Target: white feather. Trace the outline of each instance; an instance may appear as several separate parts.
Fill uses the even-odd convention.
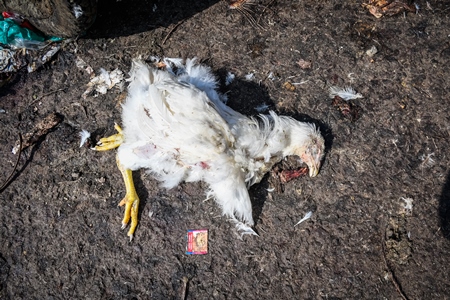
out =
[[[363,98],[363,97],[360,93],[356,93],[356,92],[353,88],[348,86],[343,88],[340,88],[336,86],[331,86],[329,90],[329,94],[330,98],[335,98],[333,97],[338,96],[345,100],[350,100],[359,98]]]
[[[247,81],[251,81],[255,78],[255,74],[253,73],[249,73],[244,76],[244,77]]]
[[[80,139],[80,148],[86,143],[89,138],[90,138],[91,134],[89,131],[83,129],[80,133],[79,131]]]
[[[310,212],[307,212],[303,218],[294,225],[294,227],[303,222],[311,218],[312,215],[312,211],[308,211]]]
[[[226,77],[225,82],[226,85],[230,85],[234,80],[235,79],[235,75],[233,73],[229,72],[228,72]]]
[[[259,113],[261,113],[267,111],[269,109],[269,105],[265,104],[267,103],[262,103],[264,104],[261,104],[255,107],[255,110]]]

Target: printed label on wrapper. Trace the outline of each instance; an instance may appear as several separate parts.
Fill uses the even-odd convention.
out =
[[[208,252],[208,230],[204,229],[200,229],[202,230],[188,230],[187,233],[187,243],[186,254],[192,255],[193,254],[207,254]]]

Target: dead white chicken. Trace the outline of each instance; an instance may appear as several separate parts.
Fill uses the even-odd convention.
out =
[[[165,188],[173,188],[183,181],[188,182],[203,181],[210,185],[206,196],[213,197],[220,206],[224,214],[235,222],[238,229],[244,234],[255,234],[251,228],[254,224],[248,187],[260,181],[273,165],[290,155],[295,155],[308,166],[311,178],[318,174],[324,152],[324,140],[315,124],[300,122],[285,116],[278,116],[273,112],[253,119],[238,113],[223,103],[227,98],[216,91],[217,82],[209,67],[197,63],[195,59],[185,61],[165,59],[166,70],[159,70],[149,66],[141,61],[134,61],[130,73],[128,95],[123,107],[122,120],[123,130],[116,124],[117,134],[100,140],[95,150],[102,151],[118,147],[117,162],[125,181],[126,195],[119,205],[125,205],[124,228],[132,220],[128,235],[132,238],[137,225],[139,199],[132,180],[132,171],[143,168],[147,169]]]

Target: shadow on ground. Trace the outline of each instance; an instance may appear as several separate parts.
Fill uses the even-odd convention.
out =
[[[218,2],[218,0],[198,1],[158,1],[154,0],[148,1],[144,0],[132,1],[116,1],[100,0],[98,3],[98,13],[96,21],[87,33],[86,38],[112,38],[122,36],[126,36],[151,30],[160,27],[167,27],[172,24],[176,24],[181,21],[191,17]]]
[[[448,239],[450,239],[450,171],[447,175],[447,177],[446,182],[442,190],[442,191],[439,203],[439,209],[440,225],[443,235]]]

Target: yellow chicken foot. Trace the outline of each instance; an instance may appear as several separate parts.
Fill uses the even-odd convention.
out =
[[[110,136],[109,137],[101,138],[97,144],[98,145],[94,147],[94,150],[99,151],[105,151],[109,150],[114,149],[120,146],[123,141],[123,136],[121,127],[117,124],[115,124],[114,127],[118,133]]]
[[[124,216],[122,223],[122,230],[126,227],[129,222],[131,216],[131,223],[130,228],[127,235],[130,237],[130,242],[133,238],[133,235],[135,230],[138,223],[138,216],[139,198],[136,192],[132,176],[132,171],[129,169],[125,169],[120,163],[120,162],[116,156],[116,160],[118,167],[122,174],[125,184],[126,190],[126,194],[122,201],[119,204],[120,207],[125,205],[125,209]]]
[[[139,199],[136,192],[132,176],[132,171],[129,169],[125,169],[121,164],[117,156],[116,157],[117,166],[122,174],[125,184],[126,190],[126,194],[122,201],[119,204],[119,206],[125,206],[124,217],[122,223],[122,230],[126,227],[129,222],[131,217],[131,223],[130,228],[127,235],[130,237],[130,241],[132,240],[134,232],[137,226],[138,222],[138,213]],[[123,140],[123,135],[121,127],[116,123],[114,127],[118,133],[111,136],[105,138],[101,138],[94,149],[98,151],[105,151],[117,148],[122,144]]]

